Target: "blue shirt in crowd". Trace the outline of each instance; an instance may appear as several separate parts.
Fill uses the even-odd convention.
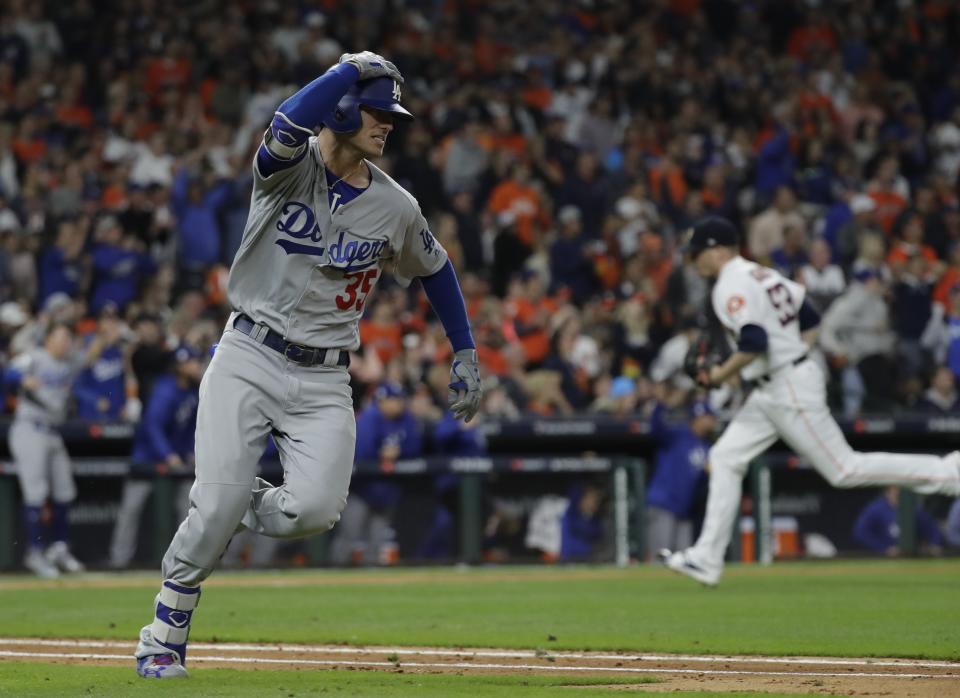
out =
[[[111,421],[119,419],[126,401],[126,391],[122,348],[118,345],[112,345],[103,350],[95,362],[80,373],[74,382],[73,391],[77,403],[78,417],[90,421]],[[104,412],[99,411],[97,404],[103,397],[109,401],[109,408]]]
[[[220,261],[221,229],[219,218],[219,211],[229,198],[232,191],[232,183],[227,180],[222,181],[201,196],[200,201],[194,202],[189,199],[190,173],[183,168],[175,177],[171,192],[171,204],[178,222],[179,244],[179,254],[182,265],[190,267],[207,267]]]
[[[561,521],[561,542],[560,559],[565,561],[588,560],[592,555],[595,543],[603,537],[603,525],[599,512],[591,516],[585,515],[580,509],[580,501],[583,495],[582,487],[574,487],[570,496],[570,503],[565,512]]]
[[[122,311],[137,295],[141,279],[155,271],[155,266],[150,256],[139,252],[112,245],[100,244],[93,248],[91,256],[94,273],[94,282],[90,304],[91,314],[98,314],[104,306],[112,304]]]
[[[171,454],[176,454],[185,460],[192,456],[194,449],[198,396],[198,386],[192,384],[182,388],[173,374],[167,374],[157,379],[139,426],[135,434],[131,459],[134,466],[153,468],[157,463],[165,461]]]
[[[47,298],[55,293],[64,293],[73,298],[77,297],[79,293],[79,285],[83,275],[83,269],[79,259],[68,260],[65,256],[63,250],[57,247],[53,247],[41,252],[38,264],[38,293],[37,304],[40,308],[44,307]]]
[[[665,419],[666,408],[658,403],[651,416],[651,436],[659,442],[655,471],[647,492],[647,505],[666,510],[681,518],[687,518],[691,516],[696,493],[702,479],[709,449],[709,443],[694,434],[686,421],[671,423]]]
[[[420,429],[416,419],[408,410],[395,419],[388,419],[374,402],[359,414],[357,425],[356,460],[379,460],[382,447],[390,443],[399,445],[400,451],[399,458],[415,458],[422,454],[422,438]],[[392,479],[372,477],[360,477],[355,480],[354,492],[373,507],[384,508],[396,505],[402,494],[401,486]]]
[[[864,547],[879,554],[884,554],[890,548],[898,544],[900,534],[897,517],[897,512],[886,496],[881,495],[869,503],[856,520],[853,531],[854,539]],[[922,509],[916,511],[916,526],[919,540],[930,545],[943,546],[943,538],[934,519]]]

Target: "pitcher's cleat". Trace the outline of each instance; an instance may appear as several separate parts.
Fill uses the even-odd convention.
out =
[[[668,549],[661,549],[658,553],[658,557],[662,563],[670,569],[693,579],[707,586],[714,587],[718,585],[722,572],[722,568],[712,568],[695,560],[690,554],[688,550],[672,552]]]
[[[45,554],[47,561],[53,566],[63,572],[70,573],[79,573],[85,570],[84,565],[72,555],[65,541],[57,541],[50,545]]]
[[[40,549],[36,548],[31,548],[24,558],[24,566],[39,577],[45,579],[55,579],[59,577],[60,573],[56,566],[51,563]]]

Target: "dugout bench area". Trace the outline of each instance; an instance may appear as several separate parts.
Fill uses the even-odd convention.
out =
[[[643,420],[599,418],[572,419],[527,419],[483,424],[491,456],[465,458],[434,456],[387,463],[367,462],[356,464],[355,473],[413,479],[454,473],[457,477],[457,560],[471,565],[481,562],[484,501],[489,482],[537,477],[544,481],[578,475],[607,483],[608,519],[612,541],[612,561],[619,565],[647,558],[645,527],[645,490],[656,449]],[[770,565],[777,546],[773,522],[779,509],[829,519],[847,516],[850,506],[840,501],[854,490],[834,490],[791,455],[776,448],[754,463],[744,487],[747,505],[727,557]],[[127,458],[133,431],[131,425],[69,422],[62,431],[73,458],[81,505],[91,496],[106,502],[117,493],[128,470]],[[960,419],[915,416],[895,419],[886,417],[866,418],[842,424],[852,444],[859,449],[946,451],[960,447]],[[142,524],[150,551],[147,560],[156,565],[178,524],[174,499],[179,480],[193,476],[189,473],[173,475],[158,471],[146,519]],[[19,494],[14,467],[6,453],[0,461],[0,570],[18,569],[22,552],[17,545]],[[907,555],[917,554],[915,511],[921,498],[905,490],[900,497],[901,550]],[[306,546],[308,565],[326,564],[328,536],[318,536]],[[109,522],[109,507],[88,506],[82,520],[99,526],[99,537]],[[260,469],[266,478],[277,480],[279,463],[263,462]],[[801,495],[779,494],[798,481],[815,494]],[[0,433],[6,434],[8,423],[0,423]]]

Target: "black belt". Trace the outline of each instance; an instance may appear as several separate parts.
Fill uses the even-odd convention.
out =
[[[769,384],[772,380],[772,375],[768,373],[751,380],[752,383],[761,384]],[[792,361],[790,365],[795,366],[802,363],[808,359],[808,354],[804,354]]]
[[[263,345],[278,352],[291,361],[302,365],[309,366],[324,364],[327,357],[328,352],[339,352],[336,366],[349,367],[350,363],[349,352],[336,349],[313,348],[289,342],[278,333],[268,328],[266,334],[261,341]],[[259,325],[248,316],[240,313],[234,320],[233,327],[239,331],[253,338]]]

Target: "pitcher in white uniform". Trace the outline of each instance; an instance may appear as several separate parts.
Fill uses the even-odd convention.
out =
[[[852,449],[827,407],[825,379],[818,364],[807,357],[816,339],[819,317],[805,297],[805,288],[775,271],[739,256],[737,231],[729,221],[714,216],[699,221],[690,232],[688,249],[699,274],[715,281],[711,295],[712,307],[726,331],[733,352],[722,364],[711,367],[701,379],[703,385],[718,386],[738,374],[754,387],[748,398],[710,451],[708,462],[710,474],[707,508],[702,532],[694,546],[682,551],[661,550],[658,555],[668,567],[707,585],[717,585],[722,574],[724,557],[740,505],[742,481],[750,463],[780,439],[818,470],[833,486],[843,488],[891,485],[904,486],[924,494],[939,493],[952,496],[960,495],[960,451],[943,457],[921,454],[860,453]]]

